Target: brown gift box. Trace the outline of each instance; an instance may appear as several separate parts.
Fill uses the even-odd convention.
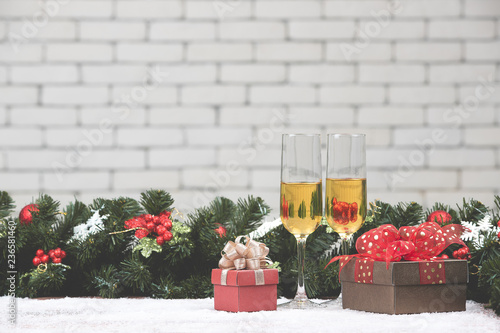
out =
[[[362,259],[354,258],[346,264],[340,275],[342,287],[342,298],[343,308],[389,314],[409,314],[429,312],[465,311],[466,293],[468,278],[468,268],[466,260],[444,260],[445,284],[421,284],[421,278],[419,262],[411,261],[391,262],[387,270],[385,262],[373,262],[373,283],[361,283],[355,282],[355,271],[356,261]]]

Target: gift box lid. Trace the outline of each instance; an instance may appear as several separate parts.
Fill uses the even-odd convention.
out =
[[[362,274],[364,267],[369,266],[370,279],[370,283],[380,285],[411,285],[430,284],[434,281],[445,284],[450,283],[459,284],[468,283],[468,267],[467,260],[449,259],[438,261],[407,261],[391,262],[388,270],[386,267],[386,262],[378,261],[373,262],[373,268],[372,272],[369,261],[359,258],[355,258],[345,265],[340,275],[341,282],[361,282],[356,277],[356,262],[359,261],[357,273]],[[368,278],[368,272],[365,273]]]
[[[261,280],[259,284],[270,285],[279,283],[279,277],[277,269],[262,269],[260,270],[223,270],[227,272],[226,281],[225,285],[232,286],[253,286],[258,285],[259,280]],[[211,277],[212,284],[219,285],[223,284],[222,279],[223,269],[213,269]]]

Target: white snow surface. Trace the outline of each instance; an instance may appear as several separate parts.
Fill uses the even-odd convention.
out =
[[[268,311],[249,313],[232,313],[213,310],[213,299],[193,299],[171,300],[149,299],[106,299],[88,298],[34,299],[17,299],[17,322],[15,327],[8,327],[8,310],[9,296],[2,296],[0,300],[0,332],[24,332],[49,333],[89,332],[93,333],[106,332],[289,332],[417,332],[485,332],[500,332],[500,318],[491,311],[472,301],[467,301],[467,310],[463,312],[437,313],[428,313],[412,315],[392,315],[378,314],[342,309],[339,299],[332,301],[327,307],[310,310],[288,310]],[[278,304],[287,301],[280,298]]]

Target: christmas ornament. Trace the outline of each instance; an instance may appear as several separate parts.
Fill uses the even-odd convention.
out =
[[[447,224],[448,223],[452,220],[452,216],[448,213],[442,210],[439,210],[435,211],[428,215],[427,222],[436,222],[441,225]]]
[[[219,224],[216,224],[220,226],[219,227],[213,230],[219,235],[220,238],[225,237],[226,237],[227,231],[225,227]]]
[[[129,229],[134,230],[136,228],[135,235],[138,239],[142,239],[150,235],[156,238],[156,243],[160,246],[172,239],[172,235],[170,231],[172,228],[172,221],[170,220],[171,212],[165,211],[156,216],[149,214],[144,214],[125,221],[125,229]]]
[[[43,249],[39,249],[36,251],[36,255],[33,259],[32,261],[35,266],[37,266],[41,264],[48,264],[51,259],[53,263],[61,263],[61,261],[65,256],[66,258],[66,252],[60,248],[55,248],[57,249],[50,249],[46,255]]]
[[[38,249],[36,252],[36,256],[39,257],[43,256],[44,255],[44,251],[42,249]]]
[[[357,202],[350,203],[339,201],[335,198],[333,198],[332,203],[332,214],[335,224],[339,224],[346,225],[350,222],[354,222],[357,220],[358,206]]]
[[[26,206],[20,211],[19,218],[19,220],[21,224],[26,225],[31,224],[33,220],[32,216],[32,212],[39,212],[38,205],[34,204],[30,204]]]
[[[462,259],[464,260],[471,259],[470,249],[466,246],[463,247],[453,252],[453,257],[456,259]]]

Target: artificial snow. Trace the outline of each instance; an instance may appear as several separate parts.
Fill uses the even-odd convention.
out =
[[[230,313],[213,310],[213,299],[193,299],[171,300],[149,299],[127,299],[68,298],[43,300],[26,298],[17,300],[17,324],[13,329],[8,326],[8,310],[9,296],[0,297],[0,332],[34,332],[38,333],[77,332],[89,332],[93,333],[106,332],[228,332],[368,332],[437,332],[441,333],[450,332],[500,332],[500,318],[491,311],[472,301],[467,301],[467,312],[429,313],[413,315],[394,315],[378,314],[342,309],[339,299],[332,301],[324,308],[318,308],[311,310],[297,310],[279,309],[275,311],[248,313]],[[282,303],[287,300],[281,299],[277,303]]]

